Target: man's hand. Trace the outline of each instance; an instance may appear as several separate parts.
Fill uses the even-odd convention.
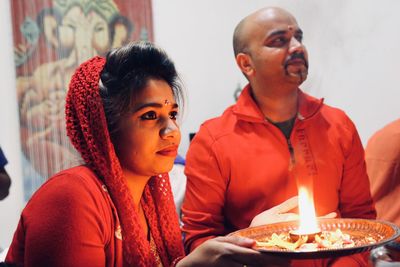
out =
[[[254,217],[249,227],[251,227],[274,223],[295,220],[299,220],[299,214],[288,212],[298,206],[298,198],[299,197],[295,196],[274,207],[259,214]],[[320,217],[318,218],[333,218],[337,217],[337,213],[335,211]]]
[[[299,197],[295,196],[274,207],[259,214],[254,217],[249,227],[252,227],[262,225],[275,223],[280,222],[293,220],[297,220],[298,218],[298,214],[294,213],[290,213],[289,211],[297,207],[298,205],[298,198]]]

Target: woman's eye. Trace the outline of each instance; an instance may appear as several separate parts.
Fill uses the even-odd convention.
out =
[[[152,111],[150,111],[140,116],[141,119],[144,120],[153,120],[157,119],[157,115],[156,112]]]
[[[176,111],[172,111],[170,114],[170,118],[174,120],[176,120],[178,115],[178,112]]]

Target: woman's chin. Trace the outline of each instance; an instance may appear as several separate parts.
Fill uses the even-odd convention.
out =
[[[165,163],[158,165],[161,167],[157,168],[157,169],[155,173],[158,174],[162,174],[170,172],[172,169],[174,164],[174,160],[169,161],[171,162],[163,162]]]

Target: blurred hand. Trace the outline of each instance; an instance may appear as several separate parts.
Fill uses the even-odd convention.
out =
[[[249,266],[262,266],[266,267],[281,266],[290,266],[290,261],[284,258],[274,257],[264,253],[262,253],[252,249],[255,244],[254,240],[242,237],[234,236],[225,236],[208,240],[198,247],[178,263],[176,267],[182,267],[189,266],[193,267],[200,266],[211,266],[215,267],[222,266],[220,267],[229,266],[233,267],[237,266],[243,267],[244,265]]]
[[[319,218],[323,218],[330,219],[335,218],[337,217],[337,213],[335,212],[331,212],[331,213],[321,216],[317,217]]]
[[[295,213],[288,212],[298,206],[298,198],[299,197],[295,196],[274,207],[263,212],[255,216],[252,221],[249,227],[259,226],[262,225],[275,223],[294,220],[299,220],[299,215]],[[333,218],[337,217],[337,212],[332,212],[317,218]]]
[[[289,213],[289,211],[297,207],[298,205],[298,198],[299,197],[295,196],[274,207],[263,212],[255,216],[252,221],[249,227],[252,227],[262,225],[269,224],[286,221],[297,220],[298,218],[298,214],[294,213]]]

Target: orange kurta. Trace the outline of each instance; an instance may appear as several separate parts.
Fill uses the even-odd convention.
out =
[[[314,197],[317,215],[322,215],[335,211],[342,217],[367,218],[375,218],[376,215],[369,189],[369,184],[364,161],[364,151],[357,132],[353,124],[343,111],[329,106],[299,90],[299,111],[289,141],[278,128],[266,120],[250,94],[250,87],[246,86],[236,104],[228,108],[221,117],[209,120],[203,124],[190,145],[186,160],[187,190],[182,210],[184,226],[183,230],[186,235],[185,246],[187,250],[192,250],[207,239],[220,235],[225,235],[236,230],[248,227],[254,216],[272,207],[297,194],[297,180],[313,181],[314,186]],[[292,169],[291,162],[294,157],[296,163]],[[295,151],[291,155],[290,146]]]

